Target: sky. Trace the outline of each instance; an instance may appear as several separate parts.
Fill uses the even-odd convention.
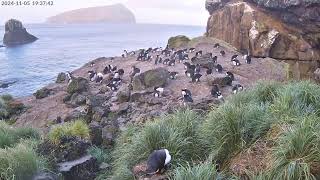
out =
[[[44,23],[46,18],[66,11],[80,8],[100,6],[109,5],[117,3],[121,3],[128,7],[135,15],[138,23],[168,24],[174,24],[197,25],[205,26],[209,15],[205,8],[205,0],[53,0],[54,6],[4,6],[0,4],[0,24],[4,24],[7,19],[14,18],[18,19],[25,23]],[[30,1],[28,0],[20,0],[23,1]],[[37,0],[30,0],[31,2]],[[0,0],[1,3],[4,0]]]

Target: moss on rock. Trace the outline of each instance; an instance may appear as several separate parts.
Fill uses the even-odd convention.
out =
[[[187,36],[181,35],[173,37],[172,37],[168,40],[168,44],[169,48],[179,48],[185,46],[187,46],[190,41],[190,40]]]

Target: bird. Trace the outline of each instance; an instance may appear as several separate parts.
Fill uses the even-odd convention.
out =
[[[164,169],[166,169],[172,158],[169,151],[166,149],[159,149],[161,150],[156,150],[151,153],[148,158],[147,163],[147,171],[146,169],[147,175],[153,175],[159,173]]]

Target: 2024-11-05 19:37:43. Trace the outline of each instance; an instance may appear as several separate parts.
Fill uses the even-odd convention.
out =
[[[52,6],[54,5],[54,1],[42,1],[38,0],[40,1],[32,0],[34,1],[1,1],[1,6]]]

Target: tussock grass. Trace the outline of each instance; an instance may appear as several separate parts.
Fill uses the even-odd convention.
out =
[[[104,163],[102,162],[109,163],[111,161],[111,157],[110,152],[104,149],[94,146],[93,146],[89,148],[88,151],[89,154],[96,158],[99,164]]]
[[[169,179],[176,180],[206,180],[221,179],[220,175],[217,172],[214,165],[211,163],[204,163],[202,164],[196,165],[192,167],[188,164],[184,166],[181,166],[177,168],[174,170],[172,178]]]
[[[29,141],[23,141],[18,144],[14,147],[9,147],[2,149],[0,149],[0,179],[7,180],[11,179],[18,180],[26,180],[31,179],[32,176],[36,174],[38,170],[40,170],[44,168],[44,160],[38,156],[37,155],[33,149],[33,142]]]
[[[11,116],[18,113],[24,108],[23,104],[19,103],[12,103],[14,102],[14,98],[10,95],[1,95],[0,98],[0,120],[5,119],[10,119]]]
[[[259,139],[266,139],[272,143],[272,153],[268,159],[270,167],[254,174],[248,173],[249,179],[260,180],[274,180],[291,179],[295,180],[310,179],[320,179],[320,86],[306,81],[283,84],[272,82],[260,82],[254,87],[246,90],[228,98],[226,102],[217,108],[211,110],[206,117],[201,117],[189,110],[179,111],[172,115],[168,115],[156,121],[148,123],[142,128],[130,128],[122,133],[113,152],[114,161],[112,179],[118,179],[125,180],[134,178],[131,171],[133,166],[147,159],[148,155],[155,149],[166,148],[171,152],[173,165],[170,172],[172,179],[219,179],[218,175],[212,164],[204,164],[200,162],[217,162],[222,163],[222,169],[226,174],[230,174],[230,179],[241,179],[231,173],[227,163],[238,153],[249,148]],[[280,132],[270,133],[271,127],[281,127]],[[272,133],[275,137],[269,137]]]
[[[125,140],[125,143],[121,142],[116,145],[113,156],[115,158],[114,165],[114,173],[112,179],[134,179],[131,170],[133,166],[147,159],[150,153],[155,150],[165,148],[169,150],[173,158],[172,162],[175,167],[179,163],[183,163],[188,161],[200,159],[202,155],[197,136],[197,130],[198,126],[201,122],[201,118],[195,113],[189,110],[181,110],[172,115],[168,115],[159,120],[148,123],[139,131],[133,134],[129,133],[131,135],[125,134],[120,137],[120,141]]]
[[[40,135],[39,132],[34,129],[26,127],[24,128],[18,128],[16,127],[14,128],[8,125],[4,122],[0,122],[0,148],[11,147],[15,145],[17,142],[18,144],[21,139],[33,139],[38,140],[40,139]]]
[[[59,143],[62,137],[69,136],[77,137],[81,138],[86,139],[90,137],[90,131],[88,125],[82,120],[77,120],[75,121],[66,123],[59,125],[56,126],[51,129],[48,135],[49,140],[54,143],[57,144]]]

